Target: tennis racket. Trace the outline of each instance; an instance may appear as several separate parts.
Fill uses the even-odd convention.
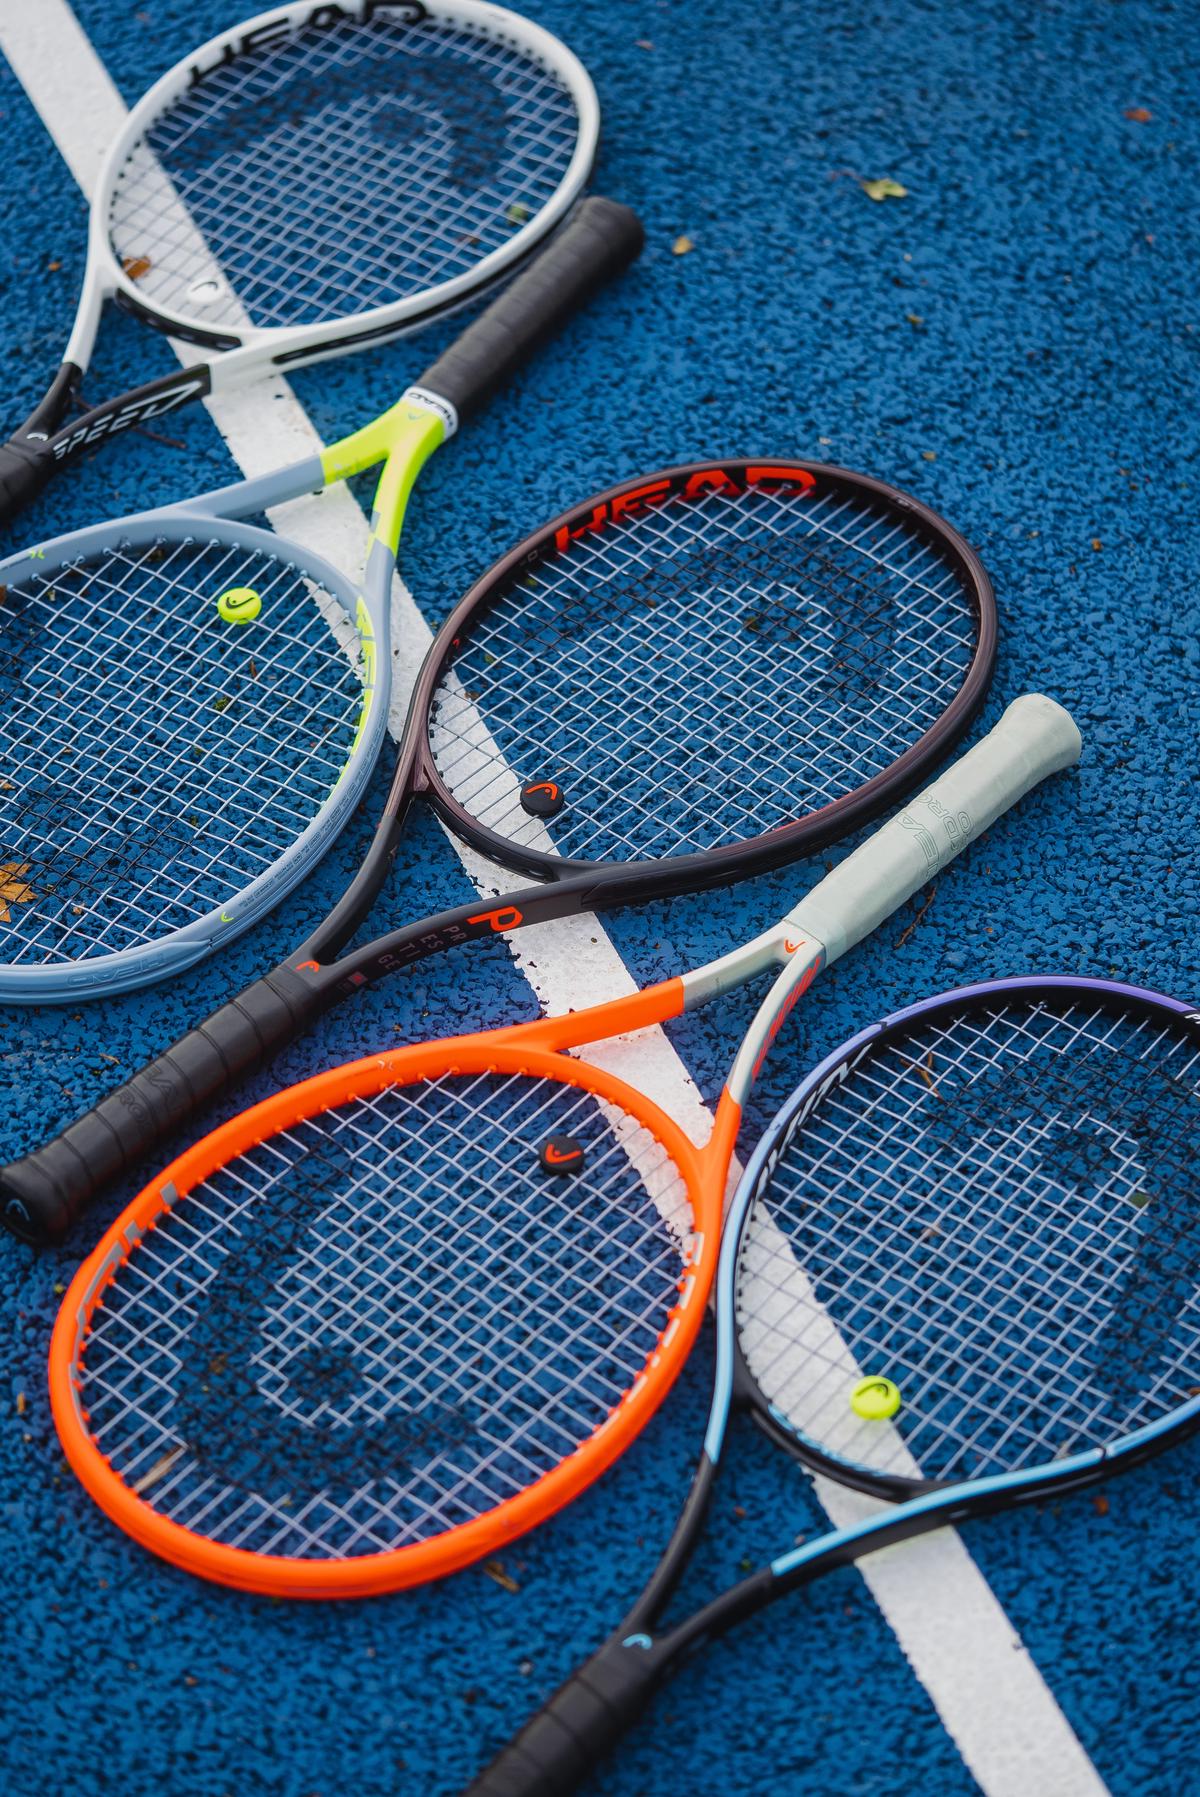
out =
[[[258,15],[196,49],[159,80],[134,109],[106,159],[91,206],[87,270],[64,361],[32,416],[0,451],[0,522],[10,519],[63,466],[131,428],[272,369],[289,369],[389,339],[461,305],[520,264],[563,217],[589,178],[600,118],[592,81],[574,56],[549,33],[501,7],[468,0],[302,0]],[[210,355],[70,418],[107,301]]]
[[[415,690],[385,811],[361,870],[342,899],[295,954],[32,1156],[0,1171],[8,1225],[30,1240],[58,1239],[92,1195],[361,985],[455,944],[539,921],[718,885],[832,842],[898,800],[959,738],[983,699],[994,661],[997,619],[989,581],[976,556],[943,520],[913,499],[847,470],[766,459],[685,465],[624,482],[569,509],[502,558],[466,595],[435,638]],[[547,883],[493,903],[476,901],[346,951],[385,881],[411,801],[421,796],[455,834],[496,862]],[[6,930],[25,940],[27,909],[10,901]],[[205,615],[227,578],[205,580]],[[223,814],[233,805],[228,779],[217,794]],[[422,412],[416,431],[438,429]]]
[[[469,1797],[557,1797],[574,1790],[643,1710],[679,1660],[789,1591],[896,1541],[1021,1504],[1079,1490],[1167,1449],[1200,1426],[1200,1245],[1197,1240],[1200,1014],[1193,1007],[1110,981],[1052,977],[981,984],[916,1004],[859,1033],[810,1073],[771,1125],[745,1170],[731,1211],[718,1269],[716,1381],[702,1457],[670,1544],[651,1581],[621,1626],[474,1784]],[[775,1443],[806,1465],[895,1506],[785,1552],[671,1627],[660,1620],[700,1534],[733,1409],[747,1409]]]
[[[608,200],[587,199],[544,252],[385,414],[318,455],[186,502],[80,530],[0,563],[0,707],[6,725],[0,755],[0,1002],[62,1002],[130,990],[190,966],[249,927],[305,876],[354,812],[386,731],[392,662],[389,645],[391,584],[406,502],[424,461],[567,316],[637,255],[643,236],[636,215]],[[244,519],[382,462],[361,586],[297,544]]]
[[[1029,695],[1012,704],[992,732],[829,875],[774,928],[703,968],[587,1010],[484,1033],[410,1046],[323,1073],[236,1116],[171,1164],[115,1222],[69,1287],[53,1334],[50,1377],[54,1415],[67,1458],[94,1498],[133,1538],[194,1573],[244,1588],[305,1597],[372,1594],[448,1573],[547,1517],[600,1474],[655,1411],[692,1345],[713,1279],[726,1183],[743,1102],[780,1026],[819,970],[854,945],[1044,776],[1078,758],[1080,737],[1068,715],[1050,699]],[[734,1060],[707,1145],[699,1150],[654,1102],[593,1059],[563,1052],[672,1018],[770,969],[778,970]]]

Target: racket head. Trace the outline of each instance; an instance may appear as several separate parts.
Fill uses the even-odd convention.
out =
[[[431,799],[454,830],[491,858],[544,879],[620,863],[621,877],[665,894],[726,882],[825,846],[886,808],[960,739],[983,701],[994,665],[997,612],[987,572],[966,542],[928,507],[879,481],[820,463],[765,459],[686,464],[628,480],[565,512],[521,543],[470,590],[440,633],[413,699],[426,736],[424,777]]]
[[[123,306],[175,336],[222,350],[249,343],[289,365],[413,328],[464,303],[517,266],[563,217],[587,180],[594,158],[600,117],[594,87],[579,61],[550,33],[505,9],[473,0],[434,0],[377,6],[363,0],[328,8],[301,1],[245,21],[193,51],[156,83],[133,110],[108,156],[93,200],[90,249],[98,276]]]
[[[294,1597],[369,1595],[421,1582],[459,1568],[544,1519],[597,1478],[650,1417],[683,1363],[702,1317],[716,1259],[721,1203],[696,1148],[647,1098],[600,1069],[545,1048],[542,1022],[485,1036],[407,1048],[327,1072],[264,1102],[206,1137],[145,1189],[110,1229],[69,1286],[55,1327],[49,1364],[53,1413],[68,1460],[92,1497],[132,1538],[185,1569],[225,1584]],[[542,1168],[542,1146],[566,1133],[584,1148],[584,1165],[566,1176]]]
[[[864,1030],[816,1067],[779,1114],[748,1165],[732,1211],[718,1278],[722,1373],[709,1443],[717,1453],[730,1402],[745,1403],[774,1438],[807,1465],[852,1487],[896,1501],[953,1488],[957,1516],[1084,1483],[1159,1451],[1200,1425],[1200,1182],[1194,1148],[1200,1121],[1200,1013],[1193,1007],[1120,982],[1063,976],[1005,980],[966,987],[911,1006]],[[900,1404],[892,1416],[878,1382],[891,1380]]]
[[[250,926],[306,875],[353,813],[374,764],[386,724],[388,673],[386,583],[369,577],[361,589],[320,557],[269,530],[196,512],[164,510],[86,529],[0,564],[0,697],[6,724],[0,771],[0,1001],[58,1003],[134,989],[189,966]]]

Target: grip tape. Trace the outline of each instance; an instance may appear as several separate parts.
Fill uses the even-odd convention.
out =
[[[325,1006],[321,994],[285,964],[254,984],[40,1149],[0,1169],[0,1202],[4,1223],[19,1238],[39,1245],[61,1241],[83,1210],[109,1181],[135,1164],[198,1111],[301,1034]]]
[[[75,363],[63,362],[57,371],[42,401],[8,442],[0,446],[0,524],[7,523],[39,494],[49,482],[56,468],[56,460],[49,441],[60,424],[78,388],[83,373]]]
[[[45,445],[37,446],[14,439],[0,446],[0,523],[7,523],[28,505],[50,481],[55,467],[54,457]]]
[[[415,384],[447,400],[461,418],[481,406],[534,351],[577,309],[636,258],[645,240],[641,222],[628,207],[599,196],[584,201],[546,248]]]
[[[608,1642],[554,1694],[522,1731],[471,1784],[462,1797],[564,1797],[579,1786],[598,1762],[644,1710],[667,1670],[654,1648],[626,1647],[615,1639]]]
[[[1079,761],[1081,735],[1066,709],[1043,694],[1027,694],[1013,701],[989,733],[845,859],[788,915],[790,924],[824,945],[829,964],[864,937],[1047,776]]]

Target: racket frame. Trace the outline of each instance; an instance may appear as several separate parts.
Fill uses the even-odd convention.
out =
[[[6,1225],[30,1241],[60,1240],[93,1195],[223,1092],[304,1032],[319,1016],[366,985],[436,953],[535,923],[706,890],[825,846],[896,798],[959,740],[982,704],[994,666],[997,632],[995,601],[986,571],[969,545],[927,506],[879,481],[820,463],[762,457],[687,464],[627,480],[568,510],[519,544],[461,599],[431,646],[411,700],[387,800],[373,839],[350,886],[300,948],[48,1143],[0,1171]],[[466,813],[439,777],[429,742],[434,695],[459,637],[524,574],[543,562],[575,533],[607,526],[626,513],[699,483],[699,491],[743,481],[749,472],[820,484],[885,503],[938,545],[958,568],[977,620],[975,647],[958,691],[936,723],[903,755],[900,765],[811,814],[744,843],[658,861],[579,864],[506,842]],[[408,808],[424,797],[444,823],[487,857],[542,877],[544,883],[491,900],[479,898],[347,950],[387,880]],[[820,927],[838,933],[831,916]]]
[[[1126,1015],[1134,1009],[1160,1025],[1190,1025],[1200,1046],[1200,1009],[1144,988],[1100,978],[1030,975],[977,983],[906,1006],[857,1033],[813,1068],[777,1114],[748,1161],[729,1210],[716,1279],[717,1332],[713,1394],[702,1452],[669,1543],[643,1591],[616,1630],[475,1780],[464,1797],[564,1797],[646,1709],[657,1690],[681,1660],[784,1595],[886,1547],[940,1529],[1041,1500],[1081,1492],[1119,1473],[1133,1469],[1200,1431],[1200,1390],[1162,1417],[1104,1446],[1086,1448],[1054,1462],[968,1480],[940,1482],[883,1478],[816,1450],[774,1408],[748,1370],[738,1339],[736,1285],[743,1233],[778,1161],[819,1104],[871,1050],[917,1024],[984,1008],[997,998],[1080,993],[1090,1003]],[[699,1538],[721,1462],[729,1421],[735,1412],[747,1412],[772,1441],[805,1467],[853,1489],[891,1499],[891,1507],[802,1543],[741,1578],[675,1624],[656,1632],[655,1625],[676,1589]]]
[[[865,935],[1043,778],[1079,759],[1079,732],[1062,708],[1038,694],[1012,703],[992,732],[847,858],[774,927],[706,966],[599,1005],[498,1030],[399,1048],[333,1069],[271,1096],[208,1134],[147,1185],[109,1229],[71,1283],[54,1328],[50,1358],[51,1403],[65,1454],[83,1485],[120,1528],[161,1556],[215,1581],[291,1597],[359,1596],[389,1591],[455,1570],[542,1520],[595,1480],[648,1421],[678,1374],[696,1337],[716,1272],[727,1180],[745,1096],[782,1024],[820,969]],[[346,1560],[321,1560],[253,1553],[209,1540],[170,1521],[128,1487],[89,1435],[82,1394],[90,1319],[125,1260],[138,1251],[159,1220],[220,1167],[275,1134],[359,1097],[445,1076],[491,1073],[531,1075],[585,1089],[632,1115],[663,1145],[685,1179],[692,1210],[677,1297],[647,1365],[596,1431],[553,1468],[490,1511],[430,1539]],[[709,1142],[696,1148],[652,1099],[606,1070],[565,1052],[666,1021],[746,982],[772,966],[780,968],[746,1033],[721,1094]],[[837,908],[844,921],[823,943],[805,920],[830,917]]]
[[[288,371],[403,336],[459,309],[522,266],[562,220],[583,191],[593,168],[599,136],[599,103],[590,75],[572,52],[547,30],[488,0],[340,0],[333,8],[317,0],[295,0],[257,15],[200,45],[158,79],[134,106],[104,159],[90,205],[87,262],[78,308],[61,365],[44,397],[8,445],[51,468],[133,426],[140,426],[197,398],[218,394],[272,369]],[[331,27],[391,8],[400,16],[443,18],[519,48],[561,80],[574,100],[580,127],[574,153],[559,186],[544,206],[471,269],[422,292],[354,314],[293,326],[206,327],[200,318],[149,303],[117,257],[109,238],[109,204],[129,155],[157,118],[210,72],[252,46],[327,22]],[[61,421],[89,366],[105,302],[109,301],[177,341],[218,353],[211,361],[196,361],[98,404],[63,425]],[[0,520],[7,521],[36,490],[0,496]]]
[[[206,537],[285,559],[334,598],[357,635],[362,671],[362,701],[350,753],[328,795],[299,836],[253,882],[187,924],[154,942],[64,963],[0,965],[0,998],[8,1002],[63,1003],[130,990],[184,970],[247,929],[307,875],[351,817],[367,785],[386,732],[391,685],[391,587],[403,519],[412,487],[426,460],[457,429],[460,412],[476,408],[532,349],[639,251],[641,229],[634,215],[610,200],[586,200],[551,244],[387,411],[326,449],[291,465],[210,491],[191,500],[89,527],[31,548],[0,563],[0,583],[13,586],[116,544],[191,540],[201,524]],[[288,538],[241,521],[380,464],[361,578],[357,582]]]
[[[404,740],[411,765],[406,775],[454,832],[490,859],[540,880],[567,880],[580,873],[595,876],[606,864],[546,852],[513,842],[478,822],[455,798],[439,774],[430,744],[434,701],[461,638],[523,579],[554,560],[573,541],[670,501],[775,486],[881,504],[953,565],[975,616],[977,639],[960,687],[937,721],[889,766],[850,793],[752,839],[658,861],[610,864],[623,889],[661,896],[701,890],[787,863],[840,839],[881,814],[960,741],[984,703],[995,659],[998,629],[993,589],[981,560],[965,539],[928,506],[882,481],[837,466],[796,458],[727,458],[676,465],[627,479],[565,510],[514,547],[468,590],[443,626],[415,686]]]

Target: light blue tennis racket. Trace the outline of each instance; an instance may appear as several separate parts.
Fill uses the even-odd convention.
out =
[[[586,199],[545,251],[385,414],[317,456],[170,507],[100,524],[27,550],[0,565],[0,1002],[65,1002],[132,989],[188,967],[253,924],[315,865],[357,805],[385,734],[390,684],[389,615],[391,585],[405,505],[423,462],[563,320],[638,254],[643,234],[634,214],[611,201]],[[382,462],[362,581],[354,582],[315,554],[246,519]]]

